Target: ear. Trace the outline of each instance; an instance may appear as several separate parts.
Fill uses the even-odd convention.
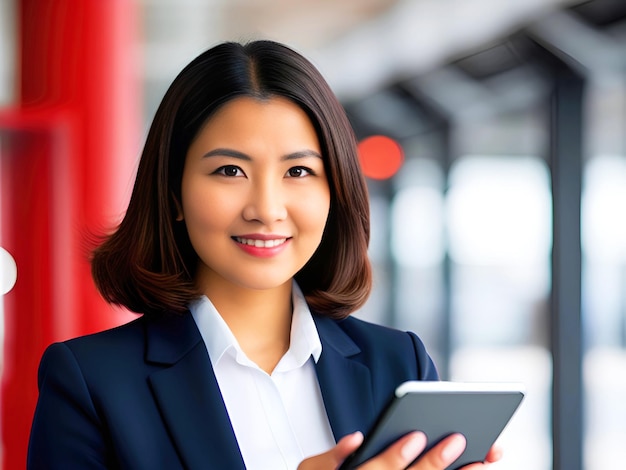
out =
[[[179,201],[177,197],[172,193],[171,196],[176,208],[176,214],[177,214],[175,219],[178,223],[179,222],[184,220],[184,214],[183,216],[182,206]]]

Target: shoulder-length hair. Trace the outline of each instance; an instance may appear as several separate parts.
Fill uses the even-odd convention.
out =
[[[185,312],[189,302],[201,294],[193,282],[198,258],[191,245],[184,224],[176,221],[178,203],[181,199],[181,183],[184,163],[189,146],[205,122],[224,104],[237,97],[246,96],[264,100],[273,97],[288,98],[306,112],[318,134],[331,193],[330,212],[320,245],[309,262],[294,276],[312,310],[321,315],[341,319],[363,305],[371,290],[371,269],[367,252],[369,237],[369,208],[367,187],[359,165],[355,135],[343,108],[318,70],[300,54],[282,44],[264,40],[243,44],[228,42],[216,46],[199,55],[180,72],[167,91],[156,113],[146,139],[129,205],[121,223],[92,253],[92,273],[95,283],[105,300],[138,313],[157,314],[167,311]]]

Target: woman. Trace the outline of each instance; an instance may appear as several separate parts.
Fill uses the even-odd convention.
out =
[[[334,469],[360,444],[362,437],[397,385],[406,380],[437,380],[436,369],[417,336],[370,324],[348,316],[365,302],[372,284],[368,257],[369,217],[366,185],[360,171],[354,136],[344,111],[320,74],[307,60],[285,46],[265,40],[245,44],[223,43],[200,55],[179,74],[164,97],[149,131],[128,210],[118,229],[95,250],[92,261],[93,279],[106,300],[142,314],[137,320],[116,329],[50,346],[42,359],[39,375],[40,394],[32,428],[28,460],[28,468],[229,469]],[[406,468],[426,446],[424,434],[413,432],[361,468]],[[411,469],[444,469],[463,451],[464,438],[455,434],[430,450]],[[487,459],[498,460],[496,450]]]

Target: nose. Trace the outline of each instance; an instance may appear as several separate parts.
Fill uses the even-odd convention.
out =
[[[258,221],[265,225],[270,225],[275,222],[287,219],[287,210],[284,192],[282,190],[279,183],[270,179],[256,182],[252,187],[249,193],[248,199],[243,211],[243,218],[248,221]]]

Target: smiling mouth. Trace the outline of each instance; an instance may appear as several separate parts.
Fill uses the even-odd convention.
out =
[[[241,244],[252,246],[260,248],[272,248],[284,244],[287,240],[287,238],[283,238],[267,240],[253,239],[244,238],[238,237],[232,237],[235,241]]]

